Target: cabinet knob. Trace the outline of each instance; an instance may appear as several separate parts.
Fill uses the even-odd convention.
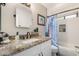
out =
[[[37,55],[39,56],[43,56],[43,53],[41,52]]]

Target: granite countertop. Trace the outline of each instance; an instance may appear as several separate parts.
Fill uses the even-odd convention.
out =
[[[37,45],[49,40],[49,38],[36,37],[36,38],[27,39],[23,40],[19,39],[21,40],[16,40],[9,42],[11,43],[0,45],[0,55],[3,56],[10,56],[23,51]]]

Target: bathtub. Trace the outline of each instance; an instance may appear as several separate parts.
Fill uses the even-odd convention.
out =
[[[75,52],[75,48],[71,48],[67,47],[59,46],[59,49],[58,50],[60,55],[63,56],[77,56],[78,55],[76,51]]]

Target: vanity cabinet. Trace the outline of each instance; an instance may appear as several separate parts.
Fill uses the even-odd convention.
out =
[[[31,48],[25,50],[21,52],[14,55],[15,56],[51,56],[51,41],[49,40],[45,42],[35,46]]]
[[[45,42],[39,45],[42,46],[40,48],[43,55],[44,56],[51,56],[51,40]]]

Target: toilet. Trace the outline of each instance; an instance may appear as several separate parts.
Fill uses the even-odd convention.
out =
[[[58,52],[58,47],[57,47],[53,45],[51,47],[52,55],[55,56],[56,56],[56,55]]]

